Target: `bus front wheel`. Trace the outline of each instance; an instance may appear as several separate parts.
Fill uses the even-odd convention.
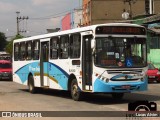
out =
[[[30,75],[28,81],[29,79],[28,84],[29,92],[31,93],[35,93],[36,91],[36,87],[34,85],[34,80],[32,75]]]
[[[76,79],[74,79],[73,81],[72,79],[71,86],[71,96],[73,100],[78,101],[79,101],[81,97],[81,93],[78,87],[78,84]]]
[[[112,93],[112,97],[115,99],[122,99],[124,95],[124,93]]]

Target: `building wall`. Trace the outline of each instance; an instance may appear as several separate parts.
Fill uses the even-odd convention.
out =
[[[83,0],[82,6],[83,4],[82,10],[83,8],[82,13],[82,17],[83,15],[82,22],[83,27],[84,26],[91,25],[91,0]]]
[[[160,13],[160,0],[154,0],[154,14],[156,14]]]
[[[121,20],[125,20],[122,18],[122,14],[124,10],[124,9],[128,12],[130,13],[130,7],[128,2],[124,3],[124,0],[83,0],[83,22],[84,26],[90,25],[92,24],[96,24],[109,22],[113,22]],[[132,16],[133,17],[140,15],[142,15],[146,14],[145,7],[145,0],[138,0],[133,4],[131,4],[131,8]],[[160,0],[154,0],[154,13],[156,13],[156,14],[160,12]]]
[[[72,13],[65,14],[67,15],[63,17],[61,21],[61,30],[67,30],[75,28],[80,27],[80,26],[82,19],[82,10],[80,9],[76,9],[72,11],[70,12]]]
[[[71,13],[69,13],[62,19],[61,24],[62,25],[61,30],[67,30],[71,29]]]
[[[96,24],[100,23],[111,22],[117,20],[121,20],[122,17],[121,16],[123,12],[124,7],[124,3],[121,1],[114,0],[110,1],[102,0],[92,0],[91,7],[91,24]]]
[[[73,16],[73,24],[72,28],[76,28],[81,26],[82,22],[82,9],[76,9],[75,11],[74,9]]]
[[[150,53],[148,55],[148,62],[150,62],[154,64],[156,66],[154,67],[160,68],[160,56],[159,58],[160,54],[160,49],[150,49]]]

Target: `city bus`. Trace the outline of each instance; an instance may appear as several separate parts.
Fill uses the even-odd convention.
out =
[[[70,91],[72,99],[76,101],[81,99],[84,92],[95,93],[106,93],[111,94],[113,98],[118,99],[123,98],[124,94],[134,92],[147,90],[148,83],[146,74],[147,68],[147,54],[146,29],[142,26],[126,23],[109,23],[105,24],[101,24],[95,25],[63,31],[52,33],[14,40],[13,45],[13,81],[25,85],[27,85],[30,92],[34,93],[40,88],[48,88],[58,90]]]

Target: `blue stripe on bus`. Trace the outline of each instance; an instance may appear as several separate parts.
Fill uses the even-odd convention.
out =
[[[30,63],[25,65],[19,69],[15,72],[20,78],[22,83],[25,83],[28,79],[28,74],[31,73],[34,75],[34,73],[36,73],[40,72],[39,63],[40,62],[32,62],[34,63]]]
[[[45,62],[44,65],[44,74],[48,74],[48,76],[54,77],[58,82],[58,83],[62,88],[63,90],[67,90],[68,88],[68,84],[67,84],[68,82],[69,74],[64,70],[60,67],[52,63],[48,62],[48,68],[47,66],[46,68],[47,64]],[[22,83],[25,83],[28,79],[28,74],[31,73],[34,75],[36,73],[40,73],[40,71],[39,62],[32,62],[34,63],[30,63],[22,67],[15,72],[19,77],[20,78]]]
[[[68,82],[69,74],[64,70],[60,67],[52,63],[49,63],[49,75],[54,76],[54,79],[55,77],[61,87],[64,89],[62,90],[67,90],[68,88]]]
[[[50,62],[49,63],[57,68],[68,78],[69,76],[69,74],[60,67],[55,64],[54,64]]]

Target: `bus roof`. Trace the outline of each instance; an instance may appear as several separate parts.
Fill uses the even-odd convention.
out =
[[[39,39],[48,38],[56,36],[68,34],[74,33],[78,32],[76,33],[80,32],[92,30],[95,30],[96,27],[101,26],[131,26],[140,27],[144,27],[136,24],[126,23],[107,23],[105,24],[101,24],[88,26],[79,28],[75,28],[70,30],[66,30],[53,33],[49,33],[35,36],[28,37],[26,38],[18,39],[14,40],[15,44],[17,42],[19,42],[19,40],[24,41],[35,40]]]

